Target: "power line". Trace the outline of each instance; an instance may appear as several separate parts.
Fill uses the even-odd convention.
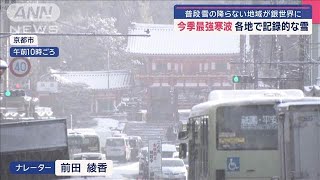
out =
[[[149,37],[152,35],[148,34],[114,34],[96,33],[52,33],[54,34],[46,33],[15,33],[3,32],[5,33],[0,33],[0,38],[12,36],[10,35],[29,35],[46,36],[110,36],[127,37],[137,36],[140,37]]]
[[[255,62],[257,63],[251,62],[247,62],[247,64],[320,64],[320,60],[319,62],[315,62],[303,61],[305,62],[301,61],[302,62],[296,61],[284,61],[282,62]],[[230,62],[230,64],[241,64],[241,62]]]

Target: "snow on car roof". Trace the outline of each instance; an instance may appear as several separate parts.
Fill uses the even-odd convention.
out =
[[[171,144],[162,144],[162,151],[165,152],[163,151],[170,152],[177,152],[176,146]],[[144,147],[140,150],[148,151],[148,147]]]
[[[177,150],[176,151],[176,146],[171,144],[162,144],[162,151],[176,152]]]

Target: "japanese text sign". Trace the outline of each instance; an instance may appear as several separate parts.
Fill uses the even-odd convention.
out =
[[[113,162],[110,160],[58,160],[56,161],[55,162],[55,175],[58,176],[107,176],[112,175],[113,167]]]
[[[11,35],[10,38],[10,45],[22,45],[20,46],[27,45],[31,45],[35,46],[38,45],[38,39],[36,35]]]
[[[224,33],[231,33],[253,35],[308,35],[312,34],[312,5],[244,5],[246,6],[238,5],[175,5],[174,10],[174,31],[179,32]]]
[[[19,161],[15,162],[11,162],[9,167],[11,175],[12,174],[54,174],[55,172],[55,163],[53,162],[38,162],[34,161],[22,162]]]
[[[162,152],[161,147],[161,140],[149,140],[149,148],[148,146],[149,152],[149,171],[152,172],[161,172],[161,163],[162,159],[161,152]]]
[[[59,55],[59,48],[57,47],[11,47],[10,50],[10,56],[13,57],[58,57]]]

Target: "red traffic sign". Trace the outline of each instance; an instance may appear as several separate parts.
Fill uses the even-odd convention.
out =
[[[31,65],[30,61],[26,58],[20,57],[16,58],[14,58],[10,63],[9,68],[11,73],[16,76],[18,77],[22,77],[27,75],[30,71],[31,69]]]

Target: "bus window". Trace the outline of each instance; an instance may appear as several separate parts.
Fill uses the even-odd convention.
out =
[[[222,107],[218,108],[217,113],[217,145],[218,150],[276,150],[278,142],[277,123],[276,112],[273,105],[251,105],[247,106],[227,107]]]
[[[71,156],[74,154],[82,152],[81,148],[83,141],[83,137],[79,135],[72,135],[68,134],[68,140],[69,152]]]

